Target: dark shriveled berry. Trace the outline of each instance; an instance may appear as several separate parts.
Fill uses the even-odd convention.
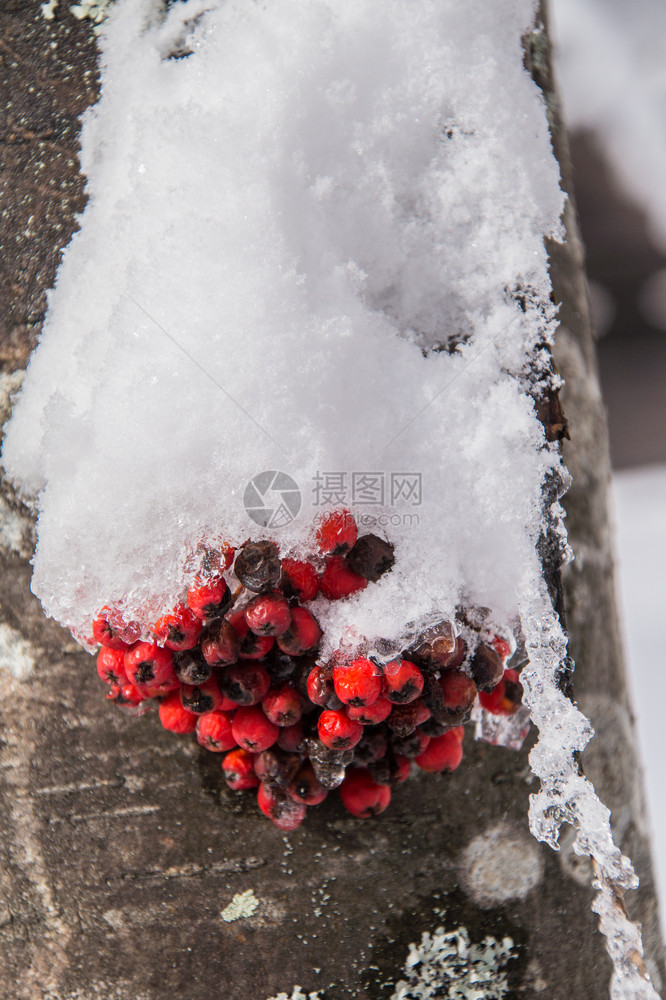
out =
[[[407,737],[419,726],[429,719],[430,713],[421,700],[418,699],[408,704],[394,705],[393,709],[386,721],[389,728],[395,733],[397,738]]]
[[[174,668],[177,676],[183,684],[195,685],[205,683],[212,675],[213,667],[207,663],[200,655],[193,651],[186,651],[174,657]]]
[[[299,665],[297,660],[284,653],[275,645],[266,658],[262,661],[268,672],[273,686],[279,685],[293,676]]]
[[[200,647],[203,656],[207,663],[213,666],[226,666],[232,664],[238,659],[240,643],[237,635],[231,624],[225,619],[219,618],[211,621],[204,627],[201,634]]]
[[[354,749],[354,762],[361,764],[372,764],[384,757],[386,753],[388,745],[388,736],[384,727],[365,730],[362,738]]]
[[[392,740],[392,749],[395,754],[411,759],[415,758],[426,750],[431,738],[418,727],[411,735],[405,737]]]
[[[420,731],[432,738],[442,735],[448,731],[458,723],[442,719],[435,717],[430,718],[419,726]]]
[[[281,574],[281,568],[278,549],[274,543],[266,540],[256,542],[248,542],[239,552],[235,560],[234,569],[236,575],[243,586],[252,591],[258,593],[273,590],[278,584]]]
[[[300,755],[296,753],[288,753],[281,750],[277,746],[273,746],[256,755],[254,766],[255,773],[261,782],[285,788],[292,782],[301,765]]]
[[[394,546],[390,543],[373,534],[368,534],[358,538],[356,542],[347,555],[346,562],[353,572],[374,583],[386,572],[391,569],[395,561]]]
[[[418,637],[409,652],[424,670],[437,670],[448,665],[455,655],[457,647],[455,632],[452,622],[443,618],[441,621],[427,627]]]
[[[200,685],[182,685],[180,695],[183,707],[189,711],[198,715],[202,715],[215,710],[221,710],[224,701],[215,678],[211,679]]]
[[[240,660],[219,673],[217,679],[220,690],[224,696],[237,705],[247,706],[256,704],[261,701],[268,691],[270,686],[270,678],[267,670],[262,664],[252,660],[244,661]]]
[[[480,644],[477,648],[470,662],[470,668],[473,679],[480,691],[490,692],[499,683],[504,673],[504,663],[498,652],[491,646]]]

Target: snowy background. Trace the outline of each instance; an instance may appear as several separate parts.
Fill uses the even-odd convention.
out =
[[[666,561],[666,185],[666,6],[659,0],[643,0],[630,4],[617,0],[552,0],[552,26],[557,49],[557,70],[570,129],[574,176],[599,342],[599,359],[602,385],[609,413],[620,575],[619,583],[625,623],[625,646],[632,682],[655,846],[662,915],[666,912],[666,799],[663,779],[666,739],[661,710],[666,696],[666,650],[661,639],[666,591],[663,568]]]

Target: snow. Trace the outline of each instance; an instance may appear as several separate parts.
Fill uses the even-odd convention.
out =
[[[539,532],[543,471],[560,461],[548,447],[519,373],[553,325],[543,233],[557,234],[562,201],[540,96],[522,66],[521,34],[532,22],[531,2],[452,4],[337,0],[304,5],[295,1],[175,4],[162,20],[152,2],[115,4],[102,32],[102,98],[84,121],[81,159],[90,200],[61,265],[44,330],[5,440],[3,464],[25,493],[39,496],[39,535],[32,586],[47,612],[85,639],[92,615],[111,602],[145,621],[176,602],[194,572],[192,554],[202,537],[241,541],[256,530],[241,503],[246,483],[263,470],[282,469],[299,483],[303,501],[299,517],[275,532],[284,552],[311,543],[317,473],[421,474],[422,502],[358,508],[387,521],[399,569],[345,604],[326,611],[323,626],[335,646],[351,619],[360,632],[395,638],[406,623],[434,610],[452,615],[459,602],[490,608],[499,622],[515,617],[520,572]],[[455,351],[421,351],[460,340]]]
[[[663,181],[666,171],[666,82],[666,6],[659,0],[636,0],[630,4],[620,0],[551,0],[551,22],[555,44],[557,76],[561,86],[566,120],[572,128],[588,128],[595,132],[621,181],[645,212],[655,240],[666,248],[666,192]]]
[[[661,913],[666,913],[666,810],[663,792],[663,762],[666,757],[666,737],[662,722],[662,707],[666,700],[666,654],[663,647],[663,608],[664,600],[663,567],[666,563],[666,525],[663,517],[666,506],[666,467],[656,466],[614,474],[614,493],[617,524],[618,564],[621,602],[625,617],[625,648],[633,690],[633,702],[636,711],[638,740],[645,773],[645,783],[653,834],[654,860]]]
[[[592,736],[588,721],[557,690],[557,673],[567,645],[542,582],[536,544],[544,523],[542,494],[547,475],[564,479],[556,446],[547,445],[530,396],[549,381],[546,343],[556,325],[543,236],[559,237],[562,199],[541,96],[524,69],[521,37],[534,21],[533,0],[446,2],[435,0],[290,0],[185,0],[164,13],[154,0],[118,0],[102,29],[102,96],[84,120],[81,159],[90,200],[61,264],[42,336],[5,435],[3,465],[24,495],[37,499],[39,522],[32,588],[48,612],[85,642],[93,616],[108,603],[148,623],[179,600],[196,570],[198,543],[261,536],[242,504],[247,482],[266,470],[282,470],[299,484],[302,502],[297,518],[271,529],[284,554],[307,551],[321,510],[314,487],[323,476],[421,479],[421,496],[406,492],[353,510],[370,515],[395,545],[396,567],[376,584],[345,602],[314,605],[331,647],[351,637],[398,639],[408,625],[433,613],[453,616],[457,607],[486,609],[488,622],[520,625],[531,662],[523,674],[527,702],[541,734],[531,762],[543,785],[530,813],[533,833],[556,847],[561,821],[578,826],[577,850],[594,855],[600,874],[598,904],[617,970],[614,998],[655,996],[628,959],[639,931],[612,908],[614,894],[635,883],[630,864],[611,843],[607,814],[571,758]],[[549,514],[559,531],[561,512],[555,500]]]

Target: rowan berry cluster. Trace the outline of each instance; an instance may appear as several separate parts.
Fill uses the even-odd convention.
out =
[[[512,645],[500,636],[464,640],[448,619],[429,624],[401,652],[386,657],[361,648],[352,655],[339,650],[326,662],[316,656],[323,633],[315,616],[304,606],[321,594],[326,600],[340,600],[376,581],[394,565],[393,545],[373,534],[360,535],[349,511],[335,511],[323,519],[316,536],[317,551],[306,561],[280,557],[277,545],[269,540],[250,541],[210,557],[181,604],[147,628],[140,622],[127,623],[105,608],[92,624],[92,640],[101,646],[96,659],[99,676],[109,687],[107,697],[122,706],[142,708],[158,701],[161,725],[177,734],[194,733],[202,748],[224,755],[220,764],[231,789],[256,789],[259,808],[282,831],[294,830],[303,820],[308,806],[317,805],[336,787],[348,812],[363,819],[383,812],[390,802],[392,787],[408,778],[413,764],[425,772],[451,772],[461,763],[464,728],[477,698],[490,713],[510,715],[519,708],[522,692],[517,672],[504,667]],[[238,585],[232,594],[229,579]]]

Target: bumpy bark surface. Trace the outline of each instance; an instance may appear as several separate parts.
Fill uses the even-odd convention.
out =
[[[398,788],[389,811],[377,821],[354,821],[335,798],[310,812],[304,825],[287,838],[260,815],[251,795],[227,790],[216,757],[162,730],[154,715],[135,721],[105,703],[92,660],[43,614],[29,591],[29,524],[5,486],[0,529],[0,686],[2,710],[0,770],[0,995],[21,1000],[114,997],[120,1000],[162,1000],[165,996],[262,1000],[298,984],[331,1000],[388,998],[401,975],[409,943],[437,927],[466,927],[473,941],[510,935],[517,950],[507,969],[513,997],[607,998],[610,965],[591,910],[590,868],[565,848],[558,855],[531,839],[527,826],[528,795],[536,788],[527,764],[527,746],[520,754],[465,739],[465,760],[453,776],[421,776]],[[580,246],[570,208],[568,246],[553,248],[553,275],[563,310],[557,358],[568,381],[565,399],[572,439],[565,452],[576,481],[568,500],[571,540],[580,557],[566,573],[566,595],[574,656],[578,661],[574,692],[601,733],[585,756],[585,768],[613,809],[618,840],[635,861],[643,883],[631,905],[633,916],[644,923],[649,965],[658,986],[663,969],[652,878],[615,613],[607,506],[608,467],[603,410],[598,392]],[[76,165],[77,117],[95,97],[95,46],[89,28],[62,11],[54,22],[43,21],[33,0],[16,0],[0,10],[0,89],[10,88],[12,105],[3,132],[2,236],[9,250],[1,285],[7,304],[0,329],[0,359],[6,374],[25,364],[44,313],[45,293],[83,203]],[[545,34],[530,43],[530,65],[551,99]],[[252,890],[257,902],[232,922],[221,914],[236,895]],[[555,126],[557,149],[567,171],[561,127]],[[11,675],[31,668],[26,680]],[[4,391],[15,385],[5,374]]]

